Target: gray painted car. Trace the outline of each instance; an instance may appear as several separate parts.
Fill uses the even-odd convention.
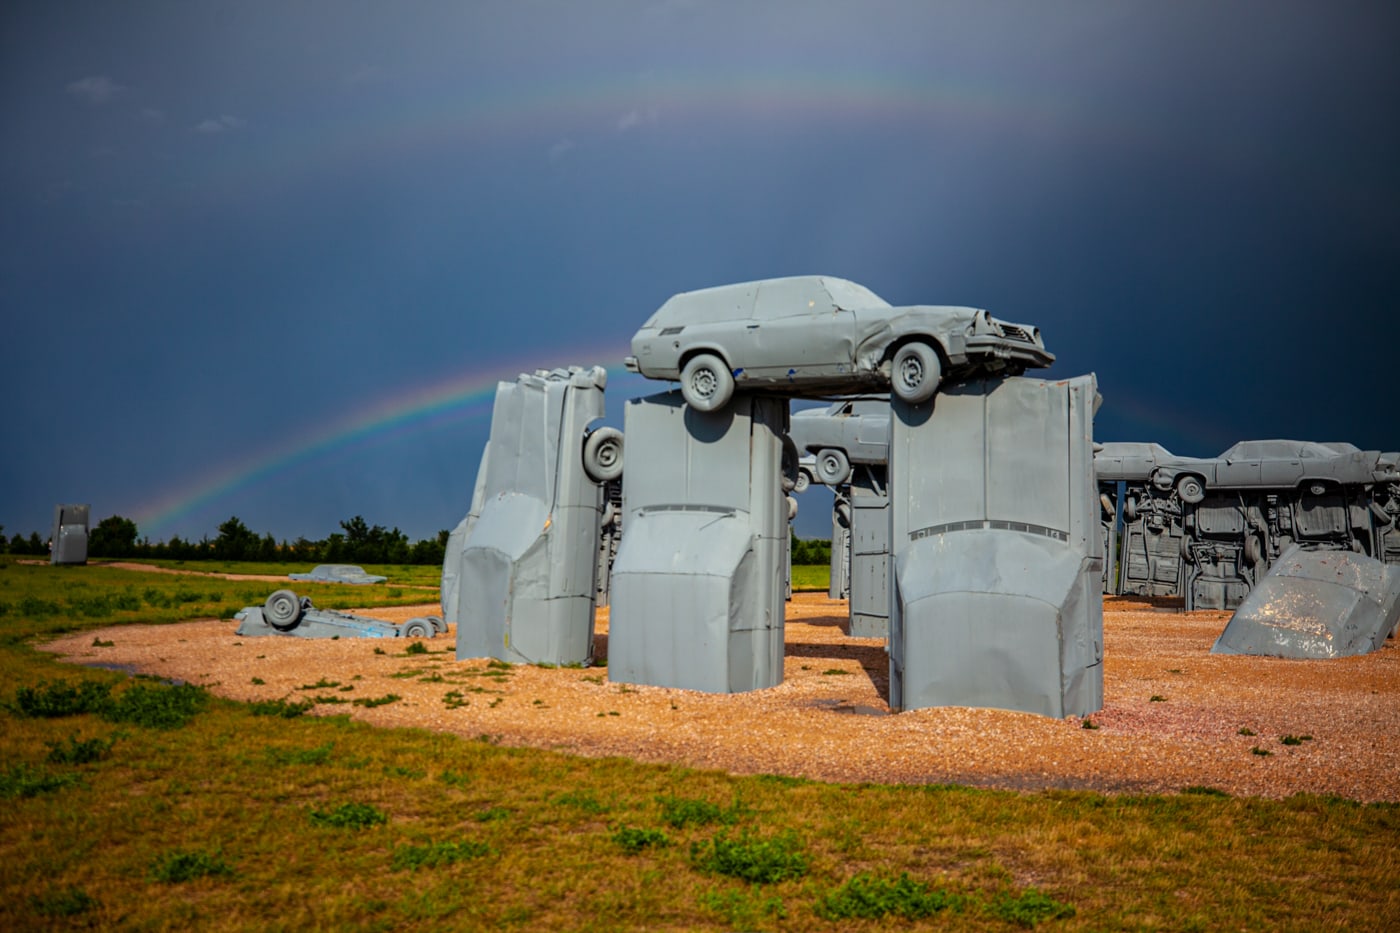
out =
[[[887,461],[890,426],[890,411],[888,399],[846,399],[823,409],[812,409],[795,412],[790,417],[789,434],[802,456],[800,468],[806,475],[798,481],[800,493],[812,480],[835,487],[849,481],[852,464],[884,465]]]
[[[1049,366],[1055,356],[1046,349],[1037,328],[998,320],[982,309],[948,306],[894,307],[862,285],[830,276],[800,276],[734,284],[677,294],[664,303],[634,336],[627,368],[648,378],[680,381],[685,403],[700,411],[723,409],[738,387],[795,395],[854,394],[865,391],[890,391],[913,405],[930,399],[944,379],[984,374],[1017,374],[1028,368]]]
[[[331,564],[323,564],[315,567],[310,573],[302,574],[294,573],[288,575],[291,580],[302,581],[355,584],[363,585],[386,582],[387,577],[380,575],[371,575],[357,565]]]

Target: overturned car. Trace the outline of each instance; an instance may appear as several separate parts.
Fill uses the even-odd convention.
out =
[[[247,607],[235,614],[234,618],[241,623],[235,633],[242,636],[284,635],[305,638],[431,638],[446,631],[447,627],[441,618],[434,616],[415,617],[398,626],[386,621],[330,610],[316,608],[309,597],[300,596],[288,588],[271,593],[262,606]]]

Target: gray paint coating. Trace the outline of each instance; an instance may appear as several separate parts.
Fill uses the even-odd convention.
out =
[[[629,401],[624,412],[629,459],[648,467],[628,474],[623,490],[624,533],[613,568],[607,676],[613,681],[730,693],[774,686],[782,682],[784,614],[783,556],[788,528],[788,502],[782,488],[782,438],[787,425],[787,401],[740,393],[722,411],[705,413],[686,406],[677,391]]]
[[[440,589],[440,603],[444,618],[449,624],[456,625],[459,597],[459,585],[464,546],[467,536],[479,517],[484,498],[484,487],[489,457],[490,447],[489,441],[483,447],[477,470],[469,512],[451,531],[445,548],[444,561]]]
[[[498,384],[478,516],[463,533],[457,580],[457,659],[488,657],[515,663],[583,664],[592,661],[597,538],[603,501],[603,488],[585,469],[583,452],[591,424],[604,416],[605,370],[573,368],[519,376],[515,382]]]
[[[1340,550],[1306,550],[1296,545],[1281,556],[1268,575],[1245,598],[1212,648],[1214,654],[1262,655],[1299,659],[1327,659],[1368,653],[1380,647],[1400,622],[1400,567],[1386,565],[1370,557]]]
[[[53,525],[49,541],[51,565],[86,564],[87,556],[90,516],[90,506],[86,504],[74,505],[59,505],[55,507]]]
[[[923,406],[894,401],[890,461],[894,587],[890,606],[890,706],[896,711],[949,705],[1003,708],[1054,717],[1085,715],[1103,707],[1101,549],[1092,456],[1092,421],[1098,393],[1091,375],[1057,382],[1018,378],[981,381],[947,389]]]
[[[381,620],[330,610],[316,608],[309,597],[299,596],[289,589],[272,593],[263,606],[246,607],[233,616],[240,623],[235,634],[241,637],[284,636],[312,639],[369,638],[431,638],[448,629],[442,619],[434,616],[416,617],[398,625]]]
[[[304,581],[366,585],[387,582],[387,576],[369,574],[357,565],[334,564],[317,565],[310,573],[297,573],[289,574],[289,579],[296,581]]]
[[[891,586],[889,562],[890,544],[890,502],[886,467],[863,464],[855,468],[849,488],[851,515],[849,546],[849,597],[846,633],[853,637],[886,638],[889,630],[889,597]]]
[[[890,365],[897,349],[913,340],[937,351],[943,377],[960,378],[990,372],[1013,372],[1050,365],[1055,356],[1047,351],[1036,327],[993,319],[985,310],[950,306],[915,306],[895,308],[863,286],[831,276],[800,276],[726,285],[677,294],[664,303],[634,335],[627,367],[651,379],[681,380],[688,359],[697,353],[713,354],[723,362],[719,377],[732,374],[732,388],[802,395],[900,389],[900,372]],[[692,406],[698,403],[688,384],[681,386]]]

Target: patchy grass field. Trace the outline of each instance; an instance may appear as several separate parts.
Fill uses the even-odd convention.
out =
[[[1394,929],[1400,921],[1400,807],[1308,795],[1273,801],[1206,792],[1140,797],[1061,792],[1021,793],[960,788],[832,784],[768,776],[744,777],[614,759],[592,760],[421,731],[378,729],[342,718],[298,716],[292,704],[237,704],[188,688],[62,665],[28,646],[36,636],[137,621],[206,617],[265,597],[267,584],[126,573],[108,568],[49,568],[0,563],[0,702],[0,928],[27,929],[81,925],[166,929],[422,928],[791,930],[972,929]],[[346,605],[362,605],[385,588],[346,587]]]
[[[828,564],[821,565],[793,565],[791,569],[792,573],[792,587],[794,591],[827,591],[830,583],[830,569]]]

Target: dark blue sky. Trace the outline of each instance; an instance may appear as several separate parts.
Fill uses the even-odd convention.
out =
[[[1059,359],[1050,376],[1097,372],[1103,397],[1098,439],[1156,441],[1182,455],[1212,455],[1239,439],[1285,437],[1400,448],[1395,300],[1400,288],[1400,16],[1394,3],[1182,2],[951,3],[695,2],[148,2],[8,3],[0,14],[0,295],[5,314],[0,366],[8,402],[0,422],[0,521],[7,534],[47,529],[56,502],[91,502],[96,517],[128,515],[153,537],[211,535],[230,514],[280,538],[323,537],[352,514],[424,538],[463,515],[488,421],[478,403],[414,418],[436,386],[468,391],[525,367],[619,362],[631,333],[670,293],[732,281],[817,272],[858,280],[894,303],[967,304],[1040,326]],[[609,395],[612,417],[648,384],[616,378]],[[816,499],[798,520],[805,535],[829,528]]]

